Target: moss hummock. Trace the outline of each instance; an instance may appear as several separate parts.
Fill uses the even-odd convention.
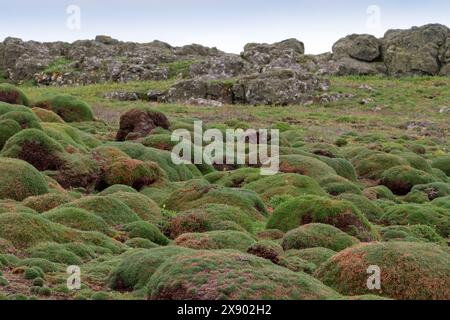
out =
[[[443,237],[448,237],[450,233],[450,210],[427,204],[401,204],[389,208],[381,218],[380,222],[386,225],[426,225],[432,227]]]
[[[0,101],[7,103],[19,105],[29,106],[30,104],[28,99],[24,93],[19,89],[12,85],[5,83],[1,83],[0,86]]]
[[[422,243],[398,242],[389,242],[387,243],[378,243],[364,244],[347,249],[334,256],[317,270],[315,276],[326,284],[334,288],[341,293],[347,295],[377,294],[395,299],[418,300],[450,300],[450,269],[448,268],[450,256],[446,249],[438,245]],[[373,265],[380,267],[381,273],[381,290],[369,290],[367,286],[368,275],[366,270]]]
[[[244,232],[227,230],[228,231],[213,231],[201,233],[186,233],[181,235],[175,239],[175,243],[179,246],[195,249],[236,249],[245,252],[249,246],[256,242],[249,234]]]
[[[249,183],[244,186],[245,189],[252,190],[259,194],[264,201],[268,201],[276,196],[289,195],[295,197],[305,195],[312,195],[325,196],[326,193],[315,180],[307,176],[292,173],[290,174],[279,174],[274,176],[264,177],[262,179]],[[270,188],[266,187],[270,185]]]
[[[108,167],[106,169],[104,173],[104,181],[107,186],[118,184],[121,184],[130,186],[137,190],[139,190],[147,186],[163,181],[165,177],[164,173],[157,163],[149,161],[144,162],[139,160],[121,158]]]
[[[359,243],[359,240],[330,225],[317,223],[313,223],[311,224],[307,224],[286,233],[282,241],[282,246],[284,250],[313,248],[316,247],[324,247],[336,251],[340,251]]]
[[[37,116],[31,112],[19,111],[12,111],[5,113],[0,116],[0,120],[13,120],[17,122],[23,130],[24,129],[37,129],[42,130],[41,122]]]
[[[111,226],[115,226],[129,223],[141,220],[140,219],[139,216],[133,211],[124,203],[120,200],[108,197],[92,196],[79,199],[72,202],[64,205],[58,208],[80,208],[89,211],[102,218],[107,224]]]
[[[20,125],[14,120],[9,119],[5,120],[0,120],[0,151],[1,151],[6,142],[9,138],[13,136],[21,130],[21,129]]]
[[[323,223],[332,225],[337,227],[343,231],[364,241],[377,239],[377,235],[369,222],[364,216],[352,203],[347,201],[315,196],[296,197],[284,203],[275,209],[266,226],[267,229],[278,229],[284,231],[295,229],[301,225],[312,223]]]
[[[173,239],[184,233],[195,233],[219,230],[236,230],[234,231],[245,230],[251,232],[253,228],[252,220],[237,207],[220,204],[210,204],[203,207],[182,212],[169,220],[164,229],[166,234]],[[235,226],[234,229],[230,227]]]
[[[83,101],[75,97],[68,95],[57,95],[49,98],[44,98],[33,105],[35,107],[50,110],[54,112],[59,116],[66,122],[71,122],[94,121],[94,114],[90,105]]]
[[[427,184],[429,183],[436,182],[436,178],[430,174],[426,172],[418,170],[408,166],[398,166],[390,169],[384,172],[381,177],[381,184],[387,187],[395,194],[400,195],[404,195],[408,194],[415,185]]]
[[[165,261],[151,277],[148,284],[148,298],[152,299],[185,300],[270,300],[274,299],[295,300],[332,299],[339,297],[337,293],[312,277],[302,273],[296,273],[279,266],[274,265],[271,261],[237,251],[227,250],[219,251],[197,251],[175,255]]]
[[[44,194],[49,192],[48,185],[42,174],[38,172],[35,168],[26,162],[21,160],[0,157],[0,199],[11,199],[21,201],[30,196],[35,196]]]

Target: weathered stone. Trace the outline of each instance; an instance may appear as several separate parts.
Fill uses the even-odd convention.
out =
[[[445,26],[437,24],[431,24],[421,27],[416,27],[406,30],[389,30],[385,35],[383,39],[383,53],[384,61],[387,66],[389,75],[436,75],[440,74],[442,65],[449,62],[450,30]],[[446,74],[447,66],[444,71]]]
[[[335,60],[338,60],[342,58],[347,58],[349,57],[358,60],[367,62],[371,62],[379,58],[381,54],[381,42],[375,37],[371,35],[363,35],[353,34],[341,39],[333,45],[333,55]]]

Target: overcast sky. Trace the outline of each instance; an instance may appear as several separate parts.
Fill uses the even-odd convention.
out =
[[[0,39],[10,36],[19,37],[25,40],[52,41],[60,40],[70,42],[81,39],[92,39],[99,34],[105,34],[124,41],[149,42],[156,39],[175,45],[198,43],[209,46],[215,46],[224,51],[239,53],[247,42],[263,42],[270,43],[293,37],[305,42],[307,53],[319,53],[330,51],[333,43],[343,36],[353,33],[368,33],[381,37],[386,30],[393,28],[405,28],[431,23],[441,23],[450,26],[450,0],[327,0],[133,0],[41,0],[37,1],[23,0],[0,0]],[[72,4],[80,9],[80,21],[77,10],[68,10]]]

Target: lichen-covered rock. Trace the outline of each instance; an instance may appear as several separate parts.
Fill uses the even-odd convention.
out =
[[[333,58],[337,60],[344,57],[348,57],[362,61],[371,62],[379,58],[381,54],[381,42],[375,37],[371,35],[363,35],[353,34],[341,39],[333,45]]]
[[[435,24],[430,24],[420,27],[416,27],[406,30],[391,30],[387,31],[382,41],[383,45],[383,55],[384,61],[388,68],[389,75],[438,75],[442,66],[446,61],[445,56],[445,46],[450,35],[450,31],[446,26]]]
[[[435,244],[399,242],[390,242],[386,243],[379,243],[363,244],[345,250],[335,255],[316,271],[315,276],[320,280],[345,295],[354,295],[367,294],[376,292],[380,295],[396,299],[415,300],[446,300],[450,298],[450,274],[448,266],[450,257],[448,251],[442,247]],[[378,266],[381,271],[381,290],[372,291],[367,288],[367,269],[371,266]]]

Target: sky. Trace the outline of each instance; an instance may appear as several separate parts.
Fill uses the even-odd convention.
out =
[[[331,51],[334,42],[348,34],[357,33],[372,34],[381,38],[388,29],[408,28],[429,23],[439,23],[450,26],[450,0],[444,0],[260,0],[41,0],[37,1],[23,0],[0,0],[0,40],[10,36],[18,37],[24,40],[49,41],[64,41],[71,42],[82,39],[93,39],[97,35],[109,35],[122,41],[149,42],[156,40],[164,41],[176,46],[195,43],[218,48],[226,52],[239,53],[245,44],[251,42],[271,43],[290,38],[296,38],[305,43],[306,53],[315,54]]]

